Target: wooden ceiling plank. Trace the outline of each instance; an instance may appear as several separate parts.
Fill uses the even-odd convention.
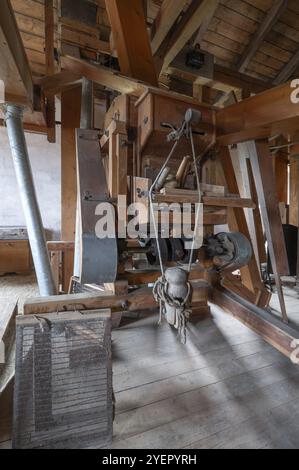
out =
[[[28,100],[28,104],[33,105],[33,83],[30,68],[21,37],[13,11],[11,4],[9,0],[2,0],[1,3],[0,26],[0,79],[4,81],[6,93],[19,96],[20,100],[24,101],[24,98]]]
[[[273,5],[268,12],[264,20],[260,25],[258,29],[254,34],[251,41],[238,61],[236,67],[238,71],[243,72],[245,71],[247,66],[252,58],[258,50],[264,39],[273,26],[277,21],[280,16],[287,6],[288,0],[275,0]]]
[[[178,18],[183,9],[186,4],[186,0],[176,0],[174,3],[173,0],[164,0],[161,6],[157,16],[153,23],[151,32],[152,36],[151,46],[153,54],[155,54],[161,45],[167,34]]]
[[[117,51],[121,72],[125,75],[148,83],[157,87],[157,76],[149,38],[144,15],[143,5],[140,0],[131,0],[129,8],[127,3],[122,0],[106,0],[106,7],[111,25],[114,44]]]

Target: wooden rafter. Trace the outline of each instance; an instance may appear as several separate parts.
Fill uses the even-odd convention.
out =
[[[186,0],[176,0],[175,2],[172,0],[164,0],[161,6],[157,16],[152,26],[151,35],[152,33],[152,42],[151,40],[152,50],[153,54],[155,54],[161,45],[166,36],[171,28],[174,24],[186,4]]]
[[[5,95],[4,99],[12,102],[33,105],[33,83],[30,68],[23,44],[10,1],[8,0],[1,0],[0,28],[0,80],[4,81],[5,89]]]
[[[273,83],[276,85],[280,84],[288,80],[296,70],[298,68],[299,62],[299,49],[293,56],[291,59],[274,80]]]
[[[255,54],[259,48],[266,36],[272,28],[277,21],[284,10],[286,9],[288,2],[287,0],[275,0],[273,6],[269,10],[264,20],[260,25],[257,31],[253,34],[252,39],[242,55],[238,61],[236,68],[241,72],[244,72],[248,64]]]
[[[63,56],[61,59],[62,70],[68,71],[78,76],[86,78],[98,84],[121,93],[131,94],[135,96],[140,96],[145,92],[146,85],[136,80],[124,76],[108,68],[99,66],[93,65],[83,60],[68,56]]]
[[[213,6],[214,7],[211,7],[203,21],[194,39],[194,45],[198,44],[200,45],[202,40],[203,40],[205,34],[209,28],[211,22],[214,16],[216,10],[219,4],[219,1],[216,1]]]
[[[202,24],[206,17],[210,15],[212,11],[214,12],[218,4],[218,0],[193,0],[189,7],[176,27],[170,36],[166,38],[166,45],[163,59],[163,69],[165,69],[174,59]]]
[[[143,3],[139,0],[130,0],[129,4],[121,0],[106,0],[106,6],[112,30],[114,45],[117,51],[121,72],[125,75],[148,83],[154,86],[157,86],[157,80],[156,71],[149,38],[147,31],[144,14]]]

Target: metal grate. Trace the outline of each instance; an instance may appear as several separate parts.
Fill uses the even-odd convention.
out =
[[[112,440],[112,422],[113,418],[111,348],[111,328],[110,311],[94,311],[54,313],[35,316],[17,316],[16,339],[16,364],[14,406],[13,447],[21,449],[30,448],[101,448],[109,446]]]

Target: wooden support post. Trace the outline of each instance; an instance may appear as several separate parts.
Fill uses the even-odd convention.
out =
[[[158,85],[155,67],[144,15],[143,4],[140,0],[130,0],[129,4],[122,0],[106,0],[106,7],[110,22],[112,31],[114,44],[117,51],[121,71],[124,75],[144,81],[154,86]]]
[[[116,147],[117,169],[117,179],[118,195],[122,195],[126,196],[128,188],[128,179],[127,174],[128,166],[127,137],[127,133],[116,133]]]
[[[284,237],[281,221],[277,196],[274,173],[269,151],[268,139],[254,142],[249,142],[247,144],[251,162],[253,175],[255,182],[259,200],[264,227],[268,244],[268,248],[280,303],[282,317],[285,322],[288,322],[280,276],[289,274],[289,269]]]
[[[77,87],[61,93],[61,202],[62,206],[61,211],[61,236],[62,240],[75,240],[76,211],[77,199],[76,153],[76,140],[75,129],[80,126],[81,100],[81,87]],[[63,286],[64,292],[68,292],[69,283],[73,273],[73,253],[67,252],[64,255]]]
[[[45,5],[44,9],[45,17],[45,44],[46,66],[46,75],[53,75],[55,72],[54,47],[54,0],[45,0]],[[46,109],[45,107],[47,130],[47,137],[49,142],[55,143],[56,139],[56,130],[55,107],[55,96],[47,96],[46,99]]]
[[[290,224],[296,225],[298,227],[297,250],[297,258],[296,281],[296,286],[299,291],[299,146],[292,146],[290,158],[290,213]],[[298,139],[298,135],[292,138],[297,141]]]
[[[254,226],[257,244],[257,248],[258,252],[259,260],[260,263],[265,263],[267,260],[265,245],[265,240],[264,236],[261,216],[260,212],[259,207],[258,197],[254,180],[252,172],[251,164],[249,159],[246,160],[247,166],[251,195],[252,199],[256,206],[253,210]]]
[[[283,203],[287,204],[288,198],[288,158],[287,154],[279,153],[274,156],[274,165],[277,194],[279,203]]]
[[[253,292],[260,291],[264,289],[255,257],[253,255],[248,265],[241,269],[242,282],[247,288]],[[228,148],[222,147],[220,154],[220,161],[221,161],[229,193],[240,195],[239,189],[235,175],[231,157]],[[234,208],[231,209],[233,217],[231,217],[231,228],[229,229],[239,231],[245,235],[250,240],[249,232],[243,208]]]
[[[109,160],[108,164],[109,168],[108,175],[108,186],[110,197],[115,198],[119,195],[127,195],[127,177],[128,159],[126,142],[127,144],[127,137],[126,124],[119,121],[112,121],[108,129],[108,137],[104,136],[101,140],[101,146],[105,146],[107,139],[109,142]]]
[[[295,158],[291,157],[290,160],[290,198],[289,205],[290,203],[289,214],[289,220],[290,224],[298,227],[299,223],[299,203],[298,205],[299,197],[299,158]]]
[[[108,166],[109,164],[108,173],[108,185],[109,193],[111,198],[117,198],[118,193],[117,192],[117,167],[116,146],[116,136],[113,132],[112,134],[109,138],[109,161]]]

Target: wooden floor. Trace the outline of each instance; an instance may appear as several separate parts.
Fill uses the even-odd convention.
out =
[[[211,317],[190,327],[186,347],[179,344],[173,331],[165,324],[157,327],[157,317],[145,318],[122,327],[113,333],[114,375],[114,386],[116,394],[116,418],[114,428],[114,448],[299,448],[299,368],[235,320],[214,306]]]
[[[189,326],[187,345],[181,345],[176,338],[176,333],[166,324],[157,327],[157,315],[135,319],[125,319],[121,327],[113,332],[113,377],[116,402],[113,448],[299,448],[299,368],[235,320],[216,307],[212,307],[212,316]],[[287,289],[286,300],[291,319],[299,321],[298,294],[293,290]],[[7,431],[1,436],[1,413],[0,409],[0,448],[10,447]],[[31,281],[27,280],[24,292],[20,289],[19,294],[25,296]],[[4,287],[0,294],[6,296]]]

